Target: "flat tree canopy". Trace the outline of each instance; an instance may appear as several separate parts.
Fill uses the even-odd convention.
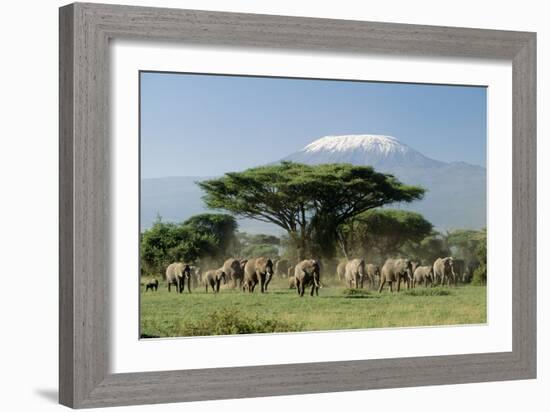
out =
[[[286,230],[300,249],[300,257],[305,258],[311,234],[322,233],[325,239],[329,233],[335,239],[337,227],[364,211],[395,202],[409,202],[422,198],[425,191],[422,187],[405,185],[398,181],[394,176],[377,172],[372,167],[347,164],[325,164],[312,166],[290,162],[283,162],[278,164],[251,168],[239,173],[227,173],[223,177],[196,183],[205,191],[203,199],[209,208],[226,210],[236,215],[272,223]]]

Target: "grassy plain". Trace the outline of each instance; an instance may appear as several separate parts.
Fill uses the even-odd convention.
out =
[[[468,285],[449,288],[438,287],[430,288],[418,287],[412,290],[402,289],[399,293],[384,291],[380,294],[376,290],[364,289],[347,289],[343,286],[327,284],[319,292],[319,297],[310,297],[309,293],[302,298],[297,297],[296,290],[287,288],[287,279],[274,279],[269,286],[269,293],[261,295],[257,289],[252,295],[239,290],[222,287],[219,294],[206,293],[203,287],[193,289],[192,293],[176,294],[173,288],[170,294],[162,281],[157,292],[145,292],[145,287],[141,285],[140,324],[142,337],[165,337],[273,332],[281,332],[422,326],[486,323],[486,287]]]

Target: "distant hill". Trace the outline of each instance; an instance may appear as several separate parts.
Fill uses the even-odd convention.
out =
[[[280,159],[308,164],[337,163],[350,163],[356,165],[370,165],[379,171],[393,174],[405,183],[420,185],[426,188],[428,192],[423,200],[412,203],[392,206],[421,213],[439,229],[467,228],[478,229],[486,226],[486,168],[462,162],[445,162],[430,158],[390,136],[370,135],[346,135],[344,136],[326,136],[314,141],[298,151]],[[195,182],[209,177],[168,177],[166,178],[142,179],[141,229],[150,227],[158,212],[165,221],[181,221],[193,215],[207,211],[201,199],[202,192]],[[272,225],[248,219],[239,220],[240,230],[255,233],[281,233],[280,229]]]
[[[202,194],[201,190],[195,182],[212,178],[213,177],[186,177],[147,178],[141,180],[141,231],[150,227],[159,214],[164,222],[181,222],[194,215],[202,213],[212,213],[212,211],[206,208],[201,198]],[[239,230],[251,233],[266,233],[279,235],[282,230],[273,225],[249,219],[239,219]]]

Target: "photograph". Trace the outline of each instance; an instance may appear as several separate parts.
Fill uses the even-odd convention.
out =
[[[139,71],[140,218],[139,233],[140,338],[144,339],[268,333],[287,333],[409,327],[487,324],[487,88],[479,85],[453,85],[386,82],[351,79],[324,79],[149,71]]]

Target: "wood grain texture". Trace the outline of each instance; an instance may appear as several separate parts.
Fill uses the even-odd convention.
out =
[[[59,59],[60,63],[59,84],[59,128],[60,132],[59,153],[59,264],[60,268],[59,277],[59,370],[59,399],[62,404],[73,404],[73,391],[74,373],[73,360],[74,356],[73,343],[74,336],[73,319],[73,256],[72,252],[74,243],[73,232],[73,185],[73,115],[74,111],[73,88],[73,54],[74,20],[68,10],[60,14]]]
[[[536,377],[536,155],[536,36],[532,33],[261,15],[76,3],[60,9],[60,403],[75,408],[295,394],[532,378]],[[513,65],[513,246],[513,351],[502,353],[318,363],[123,374],[109,374],[107,267],[110,258],[109,235],[109,175],[108,96],[109,40],[118,38],[220,45],[356,53],[374,53],[467,58],[492,58],[510,60]]]

